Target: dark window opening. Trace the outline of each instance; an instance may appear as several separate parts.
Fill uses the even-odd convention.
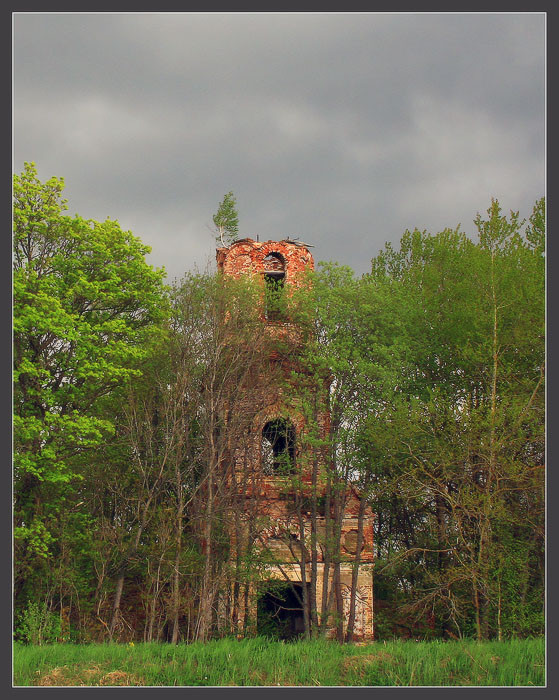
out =
[[[280,272],[285,273],[285,261],[283,257],[280,253],[270,252],[264,259],[264,268],[265,272],[269,273],[276,272]]]
[[[269,581],[263,584],[258,598],[257,611],[257,634],[277,639],[290,640],[302,636],[305,630],[304,621],[304,614],[302,605],[303,593],[303,587],[301,583],[294,583],[282,581]]]
[[[262,465],[264,474],[269,476],[293,473],[295,465],[295,429],[292,423],[286,419],[279,418],[270,421],[265,425],[262,431]]]
[[[283,320],[286,314],[284,288],[285,274],[285,263],[282,256],[277,253],[271,253],[264,258],[265,301],[265,315],[268,320]]]

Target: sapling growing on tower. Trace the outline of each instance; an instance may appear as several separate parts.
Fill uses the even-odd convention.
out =
[[[216,227],[217,233],[216,240],[220,241],[222,246],[229,245],[238,239],[238,215],[236,207],[236,199],[231,190],[224,197],[218,208],[217,212],[213,217],[213,221]],[[223,239],[225,234],[227,242]]]

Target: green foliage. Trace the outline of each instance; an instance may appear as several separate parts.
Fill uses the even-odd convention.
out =
[[[107,634],[117,581],[123,583],[122,609],[114,639],[165,639],[175,618],[182,639],[195,637],[202,605],[208,601],[205,638],[229,631],[212,623],[213,611],[222,605],[242,608],[245,590],[266,576],[267,560],[250,539],[238,547],[233,568],[231,532],[244,533],[243,519],[255,503],[235,499],[226,487],[231,477],[246,479],[247,441],[255,416],[270,404],[270,392],[292,400],[306,427],[297,433],[295,468],[289,450],[277,455],[275,469],[284,477],[289,515],[340,510],[352,483],[367,495],[375,515],[375,618],[378,637],[511,639],[544,632],[544,318],[545,202],[540,199],[527,223],[515,213],[505,216],[496,201],[476,221],[480,239],[474,242],[458,229],[437,233],[406,231],[398,249],[388,245],[372,262],[371,273],[357,279],[350,269],[327,263],[295,289],[245,280],[190,273],[170,291],[144,259],[149,249],[114,221],[100,223],[66,215],[62,179],[39,182],[34,165],[28,164],[14,182],[14,503],[16,630],[18,640],[37,645],[68,637],[70,617],[73,635],[96,640]],[[407,677],[383,665],[321,677],[321,682],[368,683],[439,682],[420,657],[414,657]],[[479,677],[452,659],[451,684],[536,678],[528,673],[507,675],[478,659],[488,673]],[[226,194],[214,219],[222,245],[237,239],[238,227],[235,197]],[[311,533],[304,546],[339,558],[340,536],[332,522],[328,534]],[[234,680],[222,669],[202,676],[192,668],[182,681]],[[259,640],[251,651],[265,658],[270,640]],[[301,469],[316,467],[313,484],[301,480]],[[269,319],[283,321],[275,327],[261,323],[263,301]],[[295,680],[319,679],[314,668]],[[288,682],[278,666],[273,677]],[[236,603],[226,595],[236,585]]]
[[[42,573],[57,550],[63,513],[77,501],[83,466],[115,433],[116,399],[123,385],[137,377],[164,318],[163,271],[154,271],[143,259],[150,249],[113,221],[98,222],[65,215],[66,203],[62,196],[64,181],[54,177],[43,183],[39,181],[34,164],[26,164],[23,174],[14,177],[13,237],[14,251],[14,472],[16,568],[16,590],[31,595],[34,577]]]
[[[49,611],[48,607],[45,603],[41,603],[37,601],[30,601],[27,606],[20,615],[15,627],[15,639],[24,643],[40,646],[46,643],[52,643],[60,639],[61,635],[61,629],[60,616],[53,612]]]
[[[210,642],[177,645],[157,644],[52,645],[48,648],[16,645],[14,653],[14,685],[157,686],[492,686],[545,686],[545,639],[534,639],[477,643],[470,640],[455,642],[396,641],[355,646],[320,640],[286,643],[258,637],[239,641],[229,638]]]
[[[271,278],[266,278],[265,283],[265,314],[268,321],[286,321],[288,307],[287,302],[287,298],[282,280],[275,280]]]
[[[398,579],[399,620],[405,612],[410,630],[430,620],[436,634],[475,634],[485,637],[541,633],[543,621],[543,579],[544,299],[544,201],[537,202],[527,227],[514,212],[505,217],[494,200],[485,219],[478,215],[479,243],[474,243],[458,230],[433,235],[417,231],[405,233],[398,252],[388,246],[372,263],[372,280],[383,287],[387,285],[405,299],[393,312],[400,321],[400,337],[406,348],[397,388],[383,412],[384,422],[375,429],[374,420],[368,421],[372,434],[365,443],[382,451],[384,490],[375,489],[376,541],[381,558],[385,560],[384,576]],[[518,608],[529,604],[529,623],[520,620]]]
[[[218,233],[216,239],[222,246],[227,244],[229,245],[238,238],[238,215],[236,207],[236,200],[232,190],[226,194],[220,203],[217,212],[213,217],[213,221]]]
[[[338,475],[354,480],[370,497],[375,517],[376,568],[374,594],[383,598],[375,618],[386,634],[446,636],[474,634],[487,638],[541,633],[543,628],[544,298],[544,200],[540,200],[526,226],[515,212],[505,217],[494,200],[485,217],[475,218],[480,240],[476,243],[458,229],[434,234],[406,231],[398,250],[389,245],[372,261],[371,274],[357,280],[349,269],[327,264],[314,276],[307,300],[299,306],[298,324],[312,328],[297,393],[301,394],[305,373],[311,367],[318,384],[329,375],[330,451]]]

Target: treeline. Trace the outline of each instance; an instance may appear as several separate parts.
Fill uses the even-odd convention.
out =
[[[39,181],[33,164],[14,180],[14,617],[16,638],[27,641],[76,640],[190,640],[250,632],[249,592],[263,577],[270,556],[257,546],[260,516],[249,487],[254,456],[242,451],[254,416],[270,397],[261,393],[265,374],[267,391],[293,392],[308,427],[297,448],[314,467],[311,503],[293,474],[294,515],[300,522],[298,549],[302,572],[321,546],[335,571],[341,554],[337,532],[349,486],[354,485],[375,511],[375,626],[377,637],[408,636],[502,638],[542,634],[544,621],[544,201],[537,202],[528,223],[502,213],[497,202],[476,222],[480,239],[475,243],[459,230],[438,233],[406,232],[397,251],[388,245],[372,262],[371,273],[357,279],[348,268],[326,265],[286,303],[285,318],[301,340],[295,344],[267,334],[257,312],[262,303],[258,285],[211,274],[189,274],[170,289],[144,259],[149,249],[114,221],[96,222],[66,215],[62,179]],[[316,530],[305,537],[301,509],[316,513],[320,493],[329,495],[333,513],[328,541],[318,542]],[[307,635],[323,633],[319,590],[304,598]],[[285,355],[285,363],[268,362],[272,353]],[[330,419],[324,429],[324,386]]]

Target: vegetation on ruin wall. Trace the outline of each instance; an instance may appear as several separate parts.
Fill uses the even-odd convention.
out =
[[[545,652],[543,639],[514,640],[505,642],[433,642],[401,641],[355,646],[317,640],[285,644],[264,638],[240,640],[224,639],[201,643],[172,645],[158,643],[126,645],[54,645],[47,648],[16,645],[14,659],[14,685],[19,686],[112,686],[424,686],[545,686]]]
[[[333,513],[327,542],[305,541],[310,560],[321,545],[335,574],[340,555],[337,528],[350,483],[356,484],[375,514],[375,631],[377,637],[504,639],[542,634],[544,619],[544,201],[538,201],[528,222],[502,213],[496,201],[476,223],[480,235],[475,242],[458,230],[405,233],[398,249],[388,246],[372,260],[371,273],[357,279],[348,268],[325,264],[287,304],[288,318],[306,339],[289,383],[265,361],[271,350],[291,354],[294,346],[273,340],[258,319],[259,291],[250,280],[230,280],[214,274],[188,274],[170,289],[145,261],[148,248],[113,221],[99,223],[65,215],[62,180],[39,181],[31,164],[14,181],[14,413],[15,639],[39,645],[59,641],[203,641],[232,633],[228,622],[246,609],[248,587],[262,578],[266,559],[245,536],[239,514],[247,514],[254,534],[260,525],[254,503],[226,488],[233,476],[243,484],[251,456],[241,450],[252,417],[267,404],[260,377],[288,392],[295,386],[307,427],[300,444],[318,480],[324,478]],[[312,591],[304,602],[308,635],[320,635],[321,591]],[[326,384],[331,420],[325,433],[318,418]],[[295,509],[309,506],[300,484],[294,479]],[[316,513],[320,491],[315,483],[309,508]],[[250,634],[249,619],[235,633]],[[231,557],[231,533],[240,543]],[[322,459],[327,470],[315,471]]]

